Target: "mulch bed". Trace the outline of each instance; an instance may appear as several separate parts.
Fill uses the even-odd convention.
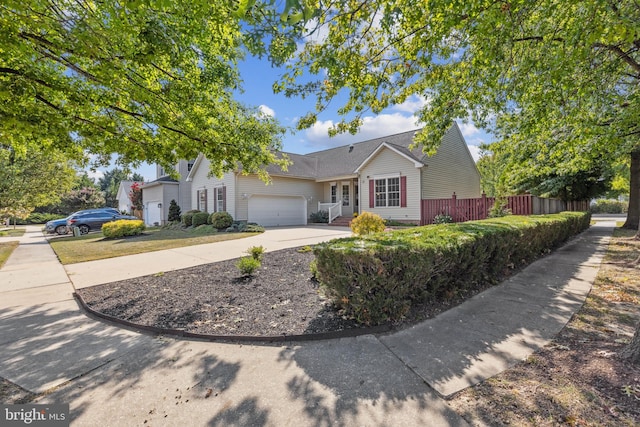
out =
[[[140,325],[168,329],[177,329],[191,333],[222,336],[272,337],[279,336],[309,335],[366,329],[354,321],[343,316],[324,295],[317,281],[313,279],[309,266],[314,257],[313,253],[293,248],[263,254],[262,267],[251,277],[242,277],[236,265],[236,259],[110,283],[78,290],[78,294],[90,309],[118,319]],[[478,287],[449,301],[430,301],[414,307],[401,323],[386,325],[396,329],[435,316],[487,287]]]

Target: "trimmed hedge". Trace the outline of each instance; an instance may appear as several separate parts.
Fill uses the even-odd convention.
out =
[[[430,298],[451,296],[479,282],[496,283],[510,270],[527,264],[589,227],[590,213],[566,212],[561,214],[534,216],[513,216],[454,224],[433,225],[365,236],[340,239],[314,246],[317,261],[318,277],[332,300],[346,315],[361,323],[369,325],[400,320],[409,310],[412,304]]]
[[[118,220],[103,224],[101,229],[103,234],[106,238],[119,238],[127,236],[132,236],[141,234],[145,229],[145,225],[143,221],[139,220]]]
[[[192,225],[193,227],[197,227],[201,225],[206,225],[208,222],[209,218],[209,214],[206,212],[195,212],[197,213],[193,213],[192,220]]]
[[[198,210],[191,210],[186,212],[182,215],[181,220],[184,225],[184,226],[188,227],[192,226],[193,214],[201,212]]]
[[[232,217],[229,213],[224,211],[219,211],[221,212],[216,212],[212,213],[209,219],[209,223],[213,225],[216,228],[220,230],[225,229],[232,226],[233,222],[234,222]]]

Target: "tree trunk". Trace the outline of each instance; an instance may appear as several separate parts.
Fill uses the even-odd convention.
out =
[[[640,364],[640,324],[636,329],[635,333],[629,345],[621,352],[621,356],[626,359],[635,364]]]
[[[630,184],[629,205],[627,219],[623,227],[627,229],[639,230],[637,237],[640,237],[640,158],[640,149],[636,149],[631,154],[630,177]]]

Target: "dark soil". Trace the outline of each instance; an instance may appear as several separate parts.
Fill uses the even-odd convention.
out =
[[[77,291],[88,307],[103,314],[141,325],[182,330],[192,333],[228,336],[286,336],[324,333],[364,328],[354,321],[343,316],[324,295],[323,291],[312,275],[309,265],[314,258],[313,253],[296,248],[264,253],[261,268],[250,277],[242,277],[235,259],[85,288]],[[388,325],[396,328],[435,316],[483,289],[479,287],[448,301],[430,301],[415,307],[400,324]]]

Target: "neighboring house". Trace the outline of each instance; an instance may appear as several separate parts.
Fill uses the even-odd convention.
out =
[[[175,168],[180,177],[179,180],[172,179],[166,171],[161,167],[157,165],[157,179],[142,186],[143,202],[143,217],[145,224],[150,226],[166,224],[168,220],[169,208],[171,200],[175,200],[183,213],[191,209],[191,183],[186,180],[193,166],[194,161],[181,160]]]
[[[409,150],[415,131],[411,131],[304,155],[286,153],[292,163],[285,172],[273,165],[266,168],[273,181],[267,185],[255,175],[244,175],[239,171],[225,173],[222,178],[209,177],[209,161],[201,155],[197,158],[186,180],[191,183],[191,208],[207,212],[228,211],[235,220],[245,220],[267,226],[305,225],[311,214],[320,210],[330,211],[331,219],[339,216],[352,217],[354,213],[369,211],[388,219],[404,222],[420,223],[422,199],[449,198],[455,192],[458,198],[473,198],[481,196],[479,172],[456,123],[444,135],[437,153],[431,157],[424,155],[420,149]],[[170,198],[158,203],[167,204]]]
[[[119,185],[117,193],[116,198],[118,205],[117,209],[121,212],[125,212],[131,215],[133,214],[133,209],[129,194],[131,190],[131,187],[134,181],[121,181]]]

